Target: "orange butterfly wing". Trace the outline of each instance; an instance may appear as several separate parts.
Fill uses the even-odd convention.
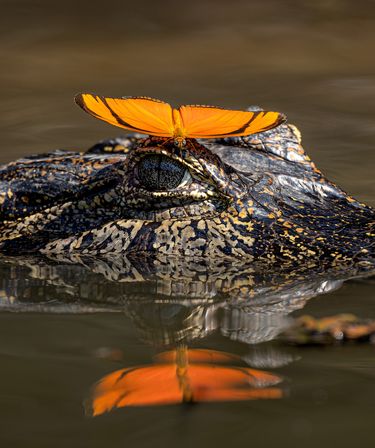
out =
[[[117,98],[108,98],[86,93],[76,95],[75,101],[81,108],[91,115],[97,118],[119,127],[129,130],[145,134],[163,137],[173,137],[174,127],[171,106],[167,103],[155,99],[143,97]]]
[[[286,117],[278,112],[260,111],[253,112],[247,111],[229,110],[208,106],[190,106],[181,106],[179,109],[184,131],[186,137],[197,138],[212,138],[232,136],[243,136],[265,131],[273,128],[281,124],[286,121]]]

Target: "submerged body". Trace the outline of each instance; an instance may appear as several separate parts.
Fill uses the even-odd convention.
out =
[[[2,167],[0,173],[1,205],[0,252],[10,254],[40,251],[46,254],[79,254],[101,256],[124,254],[128,256],[144,254],[158,257],[179,256],[199,258],[231,259],[289,264],[313,263],[324,260],[330,264],[357,264],[371,270],[375,260],[374,235],[375,211],[352,198],[326,179],[310,160],[302,148],[298,130],[294,126],[283,124],[274,129],[248,137],[234,137],[205,141],[204,145],[190,138],[182,149],[170,141],[157,137],[145,139],[137,136],[124,137],[100,143],[85,153],[56,151],[49,154],[22,159]]]

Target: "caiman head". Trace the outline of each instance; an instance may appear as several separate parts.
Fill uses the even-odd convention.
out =
[[[374,263],[374,234],[372,228],[375,216],[374,210],[356,201],[326,179],[310,160],[301,146],[300,133],[294,126],[284,124],[257,135],[199,142],[189,138],[183,147],[176,146],[173,140],[129,137],[102,142],[84,154],[58,152],[19,161],[2,169],[3,191],[10,192],[3,195],[2,210],[3,214],[2,251],[15,253],[39,249],[46,254],[68,254],[103,256],[123,254],[128,256],[185,257],[258,261],[295,264],[325,260],[335,264]]]

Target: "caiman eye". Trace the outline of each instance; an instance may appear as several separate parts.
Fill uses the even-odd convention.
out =
[[[166,156],[158,154],[152,154],[143,157],[137,165],[137,169],[138,179],[144,188],[150,191],[166,191],[176,189],[183,182],[185,183],[190,177],[189,171],[179,162]]]

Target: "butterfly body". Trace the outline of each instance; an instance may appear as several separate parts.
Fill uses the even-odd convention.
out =
[[[186,130],[183,127],[182,117],[181,116],[179,110],[175,109],[172,109],[173,125],[174,125],[173,130],[173,136],[175,139],[179,139],[179,138],[183,139],[187,134]]]
[[[273,128],[285,122],[287,117],[277,112],[230,110],[212,106],[190,105],[184,105],[174,109],[167,103],[160,100],[144,97],[116,98],[110,98],[84,93],[76,95],[75,100],[80,107],[92,116],[124,129],[154,136],[172,138],[178,147],[183,147],[187,138],[218,138],[232,136],[243,136],[265,131]]]

